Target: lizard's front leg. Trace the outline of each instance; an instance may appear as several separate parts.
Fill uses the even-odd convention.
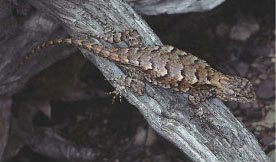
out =
[[[130,77],[132,76],[126,75],[128,76],[122,76],[115,79],[114,80],[118,86],[116,90],[115,89],[114,93],[119,94],[127,89],[129,89],[134,92],[140,94],[138,95],[143,95],[145,92],[145,83],[143,81],[136,78]]]
[[[188,92],[189,95],[188,98],[191,103],[191,104],[195,105],[195,106],[209,98],[214,97],[216,96],[215,89],[215,87],[207,85],[201,85],[190,89]]]
[[[204,122],[206,118],[206,114],[211,114],[208,112],[204,112],[204,110],[201,106],[200,103],[205,101],[206,99],[211,98],[216,96],[215,87],[208,85],[200,85],[202,86],[197,86],[193,88],[192,88],[188,91],[189,95],[188,94],[188,99],[190,103],[191,107],[195,109],[195,112],[191,119],[196,118],[194,117],[199,117],[201,123],[206,123]],[[205,127],[205,125],[202,126]]]
[[[125,89],[128,89],[137,94],[142,95],[145,93],[145,82],[143,74],[138,70],[132,67],[125,66],[124,69],[128,70],[127,75],[121,76],[112,80],[113,81],[117,84],[116,88],[113,92],[107,93],[109,94],[113,94],[115,95],[113,98],[113,103],[117,95],[121,100],[121,94],[127,90]]]
[[[113,95],[114,95],[113,100],[112,98],[112,103],[114,103],[115,99],[118,97],[121,102],[122,96],[121,94],[127,90],[125,89],[130,89],[131,91],[136,93],[140,95],[143,95],[145,92],[145,83],[141,80],[134,78],[133,78],[129,76],[122,76],[113,80],[114,81],[115,81],[117,85],[116,89],[113,91],[106,94]]]

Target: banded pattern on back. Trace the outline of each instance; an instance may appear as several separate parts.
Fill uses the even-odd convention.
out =
[[[175,91],[185,92],[195,85],[200,85],[211,84],[210,80],[206,80],[209,78],[214,74],[215,70],[210,67],[206,62],[194,56],[176,48],[166,45],[168,46],[158,46],[138,48],[119,48],[116,52],[112,53],[113,57],[119,58],[119,60],[115,60],[110,57],[106,57],[112,61],[113,61],[133,66],[141,69],[145,74],[145,79],[149,82],[155,85],[161,86],[165,88],[171,88]],[[103,51],[100,51],[99,55],[103,55]],[[210,77],[206,77],[209,75]]]

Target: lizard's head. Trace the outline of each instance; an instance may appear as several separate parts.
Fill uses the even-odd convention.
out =
[[[250,102],[256,99],[255,93],[253,90],[252,85],[249,81],[249,80],[235,76],[225,76],[219,79],[219,87],[216,91],[217,97],[218,97],[226,101],[231,101],[246,102]]]

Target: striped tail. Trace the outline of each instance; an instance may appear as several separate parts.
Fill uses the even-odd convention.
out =
[[[57,45],[69,45],[84,49],[88,50],[101,57],[106,58],[111,61],[116,62],[125,62],[119,57],[120,53],[120,49],[118,48],[107,48],[104,46],[100,45],[93,41],[89,41],[80,39],[64,38],[66,39],[61,39],[51,40],[47,42],[41,44],[32,50],[30,54],[29,53],[23,61],[24,62],[34,55],[38,52],[45,48],[46,48]]]
[[[96,42],[92,41],[80,40],[82,39],[63,38],[65,39],[60,39],[50,40],[41,44],[34,48],[31,52],[27,54],[14,70],[12,70],[10,75],[12,75],[17,71],[24,65],[32,58],[36,55],[42,50],[46,48],[55,46],[56,45],[70,45],[76,47],[82,48],[93,52],[97,55],[101,57],[103,57],[116,62],[116,58],[115,60],[111,57],[113,57],[109,51],[110,50],[101,45],[98,45]],[[5,85],[11,83],[9,82],[7,83],[1,84],[0,86]],[[116,52],[116,47],[115,50]]]
[[[18,69],[23,65],[29,60],[37,54],[42,50],[46,48],[52,47],[58,45],[70,45],[76,47],[82,48],[87,50],[90,51],[94,52],[98,55],[102,57],[108,58],[108,56],[110,56],[109,52],[105,52],[108,51],[104,46],[100,45],[99,45],[95,42],[88,41],[79,39],[65,38],[64,39],[60,39],[50,40],[39,45],[33,49],[30,53],[26,55],[22,61],[16,69]],[[109,55],[106,55],[107,54]]]

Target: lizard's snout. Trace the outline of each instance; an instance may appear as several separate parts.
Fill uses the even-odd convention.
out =
[[[236,100],[240,102],[250,102],[254,100],[255,100],[256,96],[252,85],[249,80],[245,79],[246,78],[235,77],[232,82],[233,86],[231,87],[233,90],[236,97]]]

